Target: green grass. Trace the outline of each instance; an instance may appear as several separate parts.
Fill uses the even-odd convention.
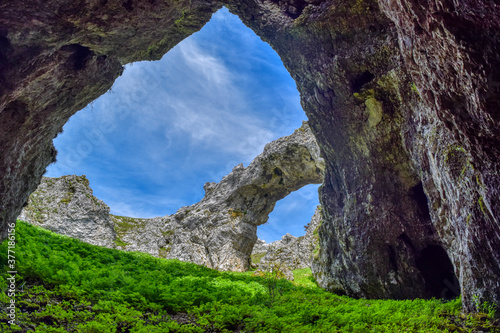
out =
[[[114,243],[118,246],[124,247],[128,245],[129,245],[129,244],[123,241],[118,237],[114,240]]]
[[[6,311],[0,311],[0,332],[7,332],[186,332],[376,332],[467,332],[480,328],[490,332],[499,332],[498,328],[488,328],[492,321],[486,314],[466,317],[460,314],[460,300],[445,303],[440,300],[358,300],[325,292],[312,281],[309,269],[295,271],[296,283],[280,280],[277,286],[278,296],[271,303],[265,280],[245,273],[221,272],[184,262],[156,258],[142,253],[125,252],[97,247],[23,223],[18,221],[16,232],[17,287],[21,289],[16,298],[16,325],[9,326]],[[10,300],[6,297],[7,241],[0,245],[0,307],[5,308]]]
[[[294,277],[294,283],[300,286],[312,288],[318,288],[317,284],[313,276],[312,272],[310,268],[303,268],[305,269],[301,269],[295,270],[293,271]]]

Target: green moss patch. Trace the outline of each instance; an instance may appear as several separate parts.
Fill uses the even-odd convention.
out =
[[[261,259],[266,255],[266,252],[261,252],[263,253],[252,254],[251,257],[251,262],[255,264],[256,264],[260,263]]]

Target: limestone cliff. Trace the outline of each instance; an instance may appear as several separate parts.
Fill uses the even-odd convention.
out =
[[[276,50],[297,83],[303,105],[326,162],[326,174],[320,197],[324,221],[319,230],[320,250],[314,269],[322,287],[360,297],[407,298],[449,295],[461,291],[465,310],[472,311],[483,301],[500,303],[500,112],[500,19],[500,7],[496,0],[439,1],[435,0],[310,0],[138,1],[21,1],[6,0],[0,6],[0,219],[1,239],[6,237],[7,223],[13,222],[31,193],[39,183],[45,168],[55,157],[52,140],[70,116],[106,91],[121,72],[121,65],[136,60],[157,58],[183,38],[202,27],[214,11],[224,4]],[[454,278],[459,280],[460,288],[454,288]]]
[[[129,251],[139,251],[166,258],[174,258],[199,264],[221,270],[246,270],[249,265],[251,253],[257,238],[256,234],[257,226],[266,222],[277,201],[305,185],[313,183],[321,183],[324,175],[324,162],[320,155],[319,149],[308,125],[304,123],[301,128],[297,129],[292,135],[281,138],[266,145],[263,152],[246,168],[241,165],[237,166],[218,183],[205,183],[206,196],[197,204],[179,209],[174,215],[149,219],[143,219],[109,215],[109,207],[94,197],[85,177],[67,176],[56,179],[44,178],[42,184],[30,197],[29,204],[23,211],[20,218],[62,234],[77,238],[92,244],[118,248]]]
[[[108,247],[114,247],[116,234],[112,220],[109,215],[110,208],[103,202],[94,196],[85,176],[64,176],[59,178],[50,178],[44,177],[38,188],[29,197],[28,204],[23,210],[19,219],[55,232],[60,234],[79,239],[90,244]]]
[[[257,262],[261,260],[259,259],[266,253],[268,249],[270,244],[269,245],[266,241],[259,239],[258,238],[252,250],[252,259],[254,255],[255,256],[259,256],[259,258]]]

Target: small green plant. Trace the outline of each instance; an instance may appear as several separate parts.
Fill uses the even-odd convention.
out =
[[[114,240],[114,242],[117,246],[124,247],[130,244],[123,241],[118,237]]]
[[[498,305],[487,301],[483,302],[482,303],[479,297],[479,296],[476,295],[472,297],[475,304],[476,308],[478,312],[482,312],[488,314],[489,317],[495,318],[497,313],[498,307]]]
[[[263,252],[261,253],[252,254],[251,257],[251,262],[255,264],[258,264],[261,260],[266,254],[266,252]]]
[[[497,315],[498,305],[487,301],[482,304],[481,305],[480,310],[486,313],[487,313],[489,317],[495,318]]]
[[[159,250],[159,256],[162,258],[166,258],[171,251],[171,247],[169,246],[165,246],[167,247],[161,248]]]
[[[270,272],[267,273],[265,277],[266,278],[266,282],[268,289],[269,295],[272,303],[274,302],[277,295],[280,291],[277,287],[278,285],[278,281],[281,279],[286,278],[283,272],[282,271],[282,264],[279,262],[275,262],[271,264],[270,265]]]
[[[263,277],[265,280],[269,296],[270,296],[271,304],[274,302],[278,294],[281,294],[281,291],[279,287],[279,281],[282,279],[286,279],[286,275],[284,273],[284,264],[278,259],[283,250],[281,247],[273,252],[273,258],[269,262],[265,263],[263,269],[256,271],[254,275],[256,276]]]
[[[176,232],[173,230],[166,230],[168,231],[163,231],[161,232],[163,236],[167,237],[171,236]]]

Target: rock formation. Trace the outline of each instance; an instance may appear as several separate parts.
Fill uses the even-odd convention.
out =
[[[109,208],[94,197],[85,177],[67,176],[58,179],[44,178],[41,186],[31,196],[28,205],[20,216],[31,223],[40,225],[56,232],[77,238],[93,244],[116,247],[129,251],[139,251],[166,258],[174,258],[199,264],[221,270],[233,270],[242,271],[248,268],[252,249],[257,239],[256,232],[257,226],[266,222],[277,201],[305,185],[313,183],[321,183],[324,175],[324,162],[309,126],[305,123],[291,135],[281,138],[266,145],[263,152],[246,168],[241,164],[236,167],[218,183],[205,183],[205,196],[199,203],[179,209],[174,215],[149,219],[143,219],[109,215]],[[89,241],[95,236],[99,241]]]
[[[39,183],[45,168],[55,157],[52,141],[70,116],[110,88],[124,64],[137,60],[156,59],[189,34],[200,29],[214,12],[224,4],[276,50],[297,83],[303,105],[326,162],[326,174],[320,197],[324,220],[319,230],[320,249],[314,270],[320,284],[325,288],[360,297],[403,298],[441,296],[451,291],[452,279],[458,278],[465,311],[472,311],[483,301],[500,303],[500,112],[500,7],[495,0],[426,1],[422,0],[300,0],[148,1],[126,0],[79,1],[59,0],[22,2],[6,0],[0,6],[0,240],[6,237],[7,223],[13,222],[31,193]]]
[[[289,270],[304,269],[302,268],[311,267],[313,256],[319,250],[318,237],[318,229],[321,223],[321,206],[318,206],[310,222],[307,227],[305,236],[296,237],[289,234],[284,235],[281,240],[276,241],[269,244],[261,244],[256,250],[255,246],[252,255],[260,253],[265,249],[265,254],[260,260],[257,269],[267,271],[270,263],[279,262]]]
[[[85,176],[64,176],[59,178],[50,178],[44,177],[38,188],[30,195],[28,204],[23,210],[19,219],[55,232],[60,234],[79,239],[90,244],[108,247],[114,247],[114,241],[116,237],[114,226],[109,214],[110,209],[104,202],[94,197],[88,181]]]
[[[179,209],[174,215],[150,220],[135,228],[133,233],[122,233],[117,229],[118,234],[125,243],[140,244],[144,238],[156,239],[145,235],[156,235],[158,245],[165,245],[159,249],[165,258],[175,258],[200,264],[214,269],[243,271],[248,268],[252,249],[257,239],[256,232],[257,226],[267,222],[269,214],[274,208],[276,202],[305,185],[323,182],[324,162],[320,155],[319,149],[308,125],[304,123],[302,127],[289,136],[278,139],[266,145],[263,152],[252,161],[248,167],[238,166],[218,183],[205,183],[205,196],[199,203]],[[136,244],[126,249],[143,251]],[[144,244],[144,248],[149,248],[156,241],[152,240],[149,245]],[[114,218],[116,225],[121,224]]]

